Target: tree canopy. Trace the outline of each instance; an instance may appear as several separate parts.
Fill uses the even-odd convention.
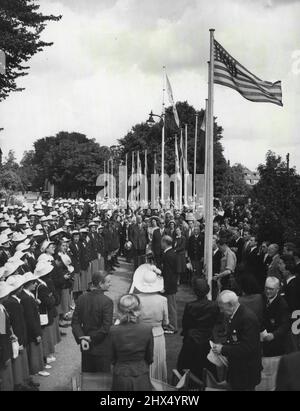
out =
[[[262,240],[268,240],[280,243],[287,241],[297,242],[300,237],[300,177],[293,168],[288,169],[286,162],[282,161],[281,157],[270,151],[266,155],[266,163],[259,166],[260,180],[254,188],[252,194],[253,201],[258,230],[258,234]]]
[[[9,93],[13,91],[20,91],[24,89],[18,87],[16,81],[18,78],[27,74],[29,68],[26,64],[32,56],[41,51],[46,47],[52,45],[52,43],[41,40],[41,35],[48,21],[58,21],[62,16],[45,15],[38,11],[40,7],[35,0],[0,0],[0,50],[6,55],[6,67],[5,74],[0,74],[0,101],[8,97]]]
[[[103,171],[104,160],[108,159],[110,155],[110,149],[104,146],[102,147],[92,139],[88,139],[85,135],[78,133],[59,132],[56,136],[47,137],[37,140],[34,144],[34,152],[27,153],[22,162],[23,167],[33,167],[35,177],[32,183],[33,187],[38,188],[43,187],[46,179],[56,186],[58,193],[64,194],[74,192],[81,193],[88,187],[94,186],[98,175]]]

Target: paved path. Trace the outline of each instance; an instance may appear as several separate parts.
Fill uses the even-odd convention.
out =
[[[70,328],[66,329],[67,335],[57,347],[57,351],[55,355],[57,360],[52,366],[49,377],[40,377],[36,380],[41,384],[40,391],[66,391],[71,390],[71,381],[72,377],[78,374],[80,370],[80,364],[81,356],[79,348],[74,339]],[[112,278],[112,283],[111,288],[107,295],[113,299],[115,308],[119,297],[128,291],[130,287],[132,274],[133,270],[132,265],[121,260],[121,267],[117,269]],[[177,358],[181,345],[181,336],[178,334],[174,336],[166,336],[167,356],[169,378],[171,382],[172,369],[176,367]],[[185,303],[193,298],[190,289],[182,286],[178,294],[178,307],[179,317],[181,321],[182,314]]]

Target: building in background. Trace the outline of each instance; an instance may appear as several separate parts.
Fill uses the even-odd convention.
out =
[[[244,178],[247,185],[252,186],[256,185],[259,181],[259,175],[258,171],[254,171],[254,172],[245,167],[243,169]]]

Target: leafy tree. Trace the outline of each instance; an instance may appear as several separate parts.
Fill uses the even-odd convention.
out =
[[[251,193],[251,188],[246,184],[244,177],[244,169],[243,165],[239,164],[235,164],[235,165],[227,167],[226,173],[224,181],[224,186],[223,190],[224,194],[228,197],[233,196],[247,196]]]
[[[287,165],[282,159],[273,152],[269,151],[266,156],[266,164],[261,164],[258,168],[260,175],[260,180],[254,188],[252,192],[255,214],[254,214],[258,229],[258,234],[262,240],[269,240],[273,242],[281,243],[284,241],[291,241],[299,243],[300,239],[300,177],[293,168],[288,170]]]
[[[25,65],[32,56],[41,51],[46,47],[53,44],[40,39],[42,33],[46,26],[46,23],[50,21],[58,21],[62,16],[44,15],[38,11],[40,7],[35,0],[0,0],[0,50],[4,52],[6,57],[6,71],[5,75],[0,75],[0,101],[8,97],[9,93],[13,91],[20,91],[24,89],[17,87],[16,80],[20,77],[28,74],[29,67]]]
[[[108,160],[110,156],[110,149],[104,146],[102,147],[92,139],[88,139],[84,134],[76,133],[60,132],[54,137],[48,137],[37,140],[34,144],[35,150],[31,160],[31,166],[36,170],[38,170],[32,183],[34,187],[43,187],[46,179],[55,185],[59,194],[69,194],[74,192],[79,194],[83,194],[86,188],[95,186],[96,178],[103,170],[104,160]]]
[[[7,191],[16,191],[23,190],[23,185],[20,177],[18,173],[19,169],[19,166],[16,160],[15,154],[13,150],[10,150],[3,164],[0,168],[0,189],[3,189]]]

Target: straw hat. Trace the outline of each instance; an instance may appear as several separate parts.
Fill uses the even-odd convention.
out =
[[[6,236],[8,235],[1,235],[0,238],[0,246],[2,246],[10,241],[8,237]]]
[[[133,281],[133,286],[139,291],[143,293],[149,293],[162,292],[164,288],[164,282],[163,278],[159,276],[154,270],[155,267],[149,264],[143,264],[135,271]]]
[[[5,282],[0,282],[0,299],[1,299],[7,296],[13,291],[12,287],[11,287]]]
[[[16,291],[17,290],[21,287],[23,286],[24,282],[24,276],[20,275],[11,275],[6,281],[6,282],[12,289],[12,291]]]
[[[38,278],[31,272],[28,272],[23,275],[23,285],[27,284],[28,283],[33,281],[37,281]]]
[[[20,266],[24,265],[24,262],[21,260],[14,259],[13,261],[10,261],[5,264],[4,269],[4,277],[6,277],[6,278],[15,273]]]
[[[44,262],[40,262],[38,263],[34,272],[34,275],[39,278],[43,277],[47,275],[52,271],[54,267],[53,266],[50,262],[46,262],[46,261]]]
[[[38,263],[45,262],[51,262],[55,259],[52,256],[44,253],[42,253],[38,258]]]
[[[29,244],[21,243],[16,247],[16,251],[27,251],[30,247],[30,245]]]

